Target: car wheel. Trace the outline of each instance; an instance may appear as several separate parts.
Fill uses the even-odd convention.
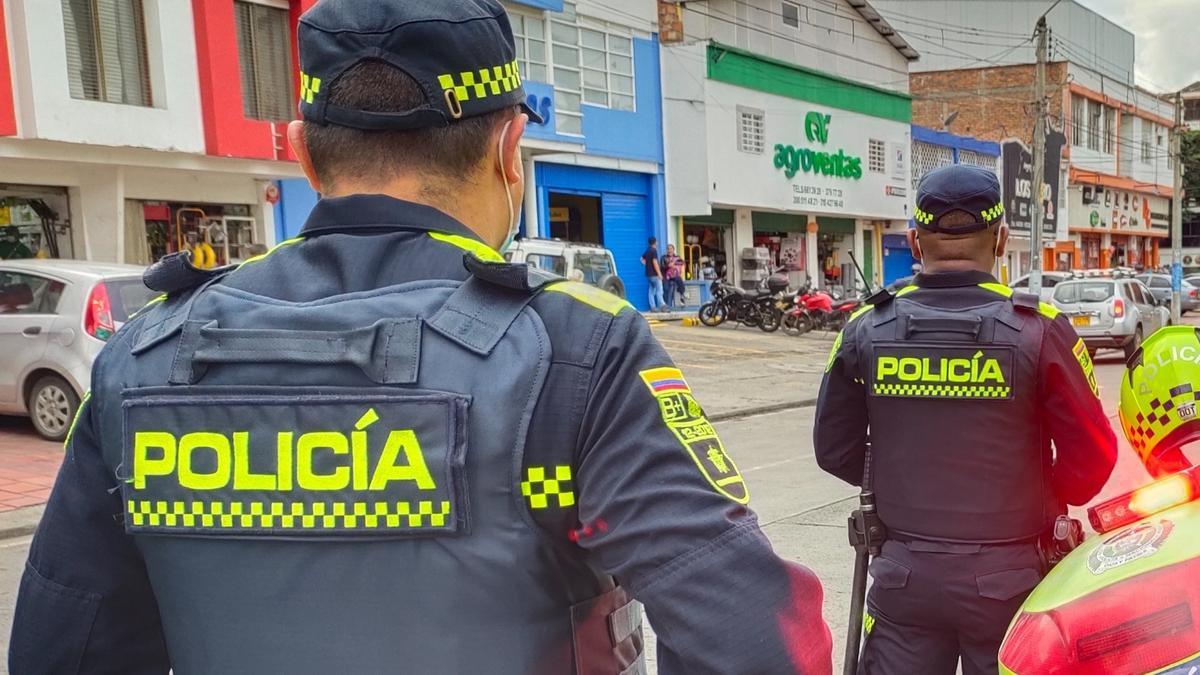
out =
[[[1130,359],[1141,345],[1143,338],[1143,328],[1139,325],[1135,330],[1132,340],[1124,346],[1124,352],[1126,359]]]
[[[622,299],[626,299],[626,292],[625,287],[621,279],[615,275],[606,275],[599,280],[598,287]]]
[[[52,441],[62,441],[69,431],[79,406],[79,398],[69,384],[62,378],[56,375],[47,375],[40,378],[31,389],[27,404],[28,410],[35,429],[42,437]]]

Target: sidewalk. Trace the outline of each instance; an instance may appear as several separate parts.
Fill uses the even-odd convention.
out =
[[[34,431],[28,420],[14,417],[0,417],[0,513],[11,511],[45,502],[56,477],[63,457],[62,444],[43,440]]]

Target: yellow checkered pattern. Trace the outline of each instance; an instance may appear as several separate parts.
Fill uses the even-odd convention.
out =
[[[522,82],[519,73],[517,61],[509,63],[475,71],[464,71],[456,75],[448,73],[439,76],[438,81],[444,91],[453,91],[459,103],[478,100],[511,92],[521,86]]]
[[[914,219],[918,222],[927,225],[933,224],[934,219],[934,215],[924,211],[918,207],[914,207]]]
[[[575,496],[572,490],[566,489],[572,482],[572,468],[568,464],[553,467],[553,477],[549,478],[548,467],[535,466],[526,468],[526,479],[521,482],[521,492],[528,500],[532,509],[546,509],[550,507],[550,497],[553,496],[559,508],[566,508],[575,505]]]
[[[874,390],[877,395],[900,397],[962,398],[989,399],[1001,399],[1006,398],[1010,395],[1011,387],[1003,386],[958,385],[930,384],[897,384],[875,383]]]
[[[1000,203],[987,210],[981,212],[982,217],[989,223],[998,219],[1004,214],[1004,208],[1002,203]]]
[[[450,501],[441,501],[439,505],[432,501],[404,502],[374,502],[292,503],[251,501],[247,502],[201,502],[129,500],[126,505],[131,524],[136,527],[227,529],[275,528],[288,529],[416,529],[428,527],[444,527],[451,510]]]
[[[302,72],[301,75],[301,99],[307,103],[312,104],[316,95],[320,92],[322,79],[314,77]]]

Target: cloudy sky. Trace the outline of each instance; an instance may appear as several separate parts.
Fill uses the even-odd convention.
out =
[[[1200,50],[1197,46],[1200,23],[1200,0],[1077,0],[1081,3],[1098,12],[1108,19],[1134,33],[1136,38],[1136,74],[1139,84],[1154,91],[1174,91],[1200,80]]]

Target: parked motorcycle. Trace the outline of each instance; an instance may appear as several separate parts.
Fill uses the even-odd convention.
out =
[[[837,332],[843,328],[851,315],[861,307],[864,301],[862,299],[836,300],[828,293],[807,287],[796,296],[794,308],[790,309],[784,319],[784,326],[791,333],[798,336],[813,330],[823,330],[829,332]]]
[[[730,321],[756,328],[761,322],[761,306],[758,301],[761,296],[756,293],[752,295],[742,289],[727,283],[722,279],[716,279],[711,283],[710,290],[713,299],[699,308],[698,318],[704,326],[714,327]]]

